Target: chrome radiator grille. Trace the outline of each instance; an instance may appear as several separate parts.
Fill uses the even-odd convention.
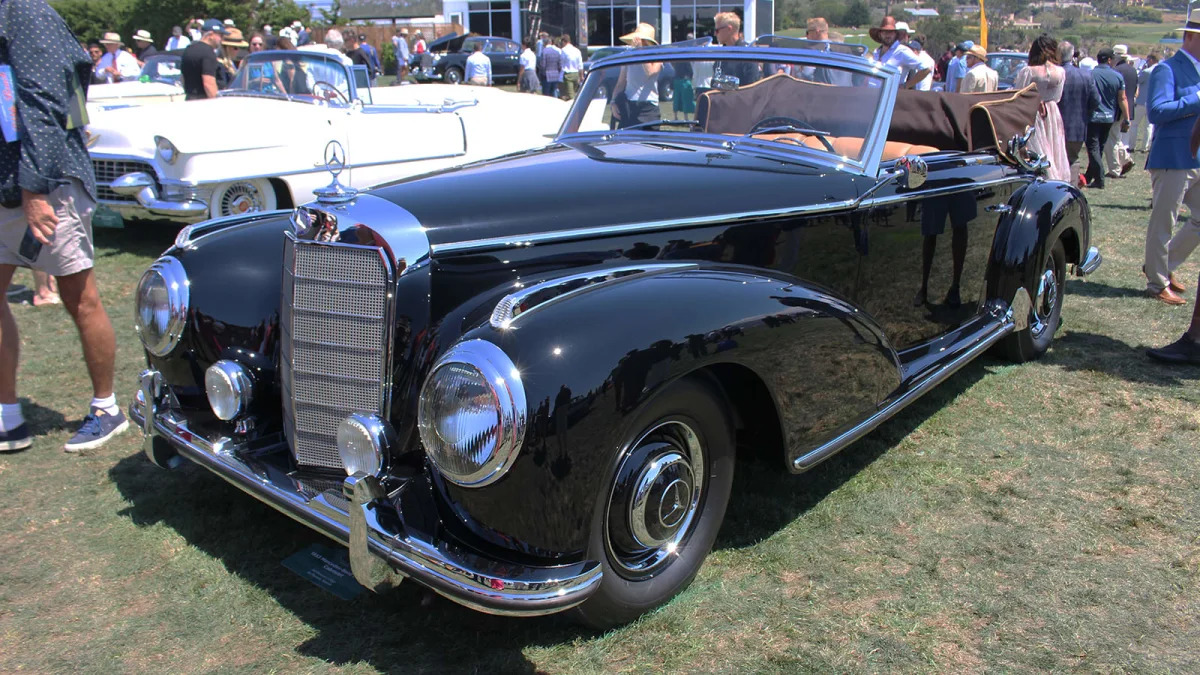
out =
[[[343,466],[336,448],[336,432],[342,419],[354,412],[382,415],[387,401],[391,269],[380,248],[307,242],[290,240],[285,257],[281,322],[281,375],[285,416],[284,429],[299,465],[341,470]]]
[[[120,195],[115,192],[109,187],[112,182],[123,175],[135,172],[144,172],[155,177],[154,168],[147,162],[127,160],[92,159],[97,186],[98,199],[112,201],[123,201],[136,203],[136,197]]]

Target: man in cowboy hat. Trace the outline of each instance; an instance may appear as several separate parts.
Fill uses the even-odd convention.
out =
[[[987,65],[987,52],[982,46],[976,45],[967,50],[966,61],[969,68],[959,85],[959,93],[995,92],[998,87],[998,73]]]
[[[137,79],[140,74],[140,67],[135,56],[121,49],[123,43],[119,34],[112,32],[105,32],[99,43],[105,46],[106,52],[95,66],[95,75],[104,82],[114,82],[126,79]]]
[[[157,49],[154,47],[152,38],[150,32],[144,29],[140,29],[134,33],[133,39],[136,45],[135,56],[140,65],[144,65],[146,59],[158,53]]]
[[[902,87],[912,89],[933,71],[927,68],[913,51],[907,46],[909,27],[905,22],[898,22],[891,16],[885,16],[880,26],[870,28],[869,33],[871,38],[880,43],[872,56],[878,62],[895,67],[901,74]]]
[[[1200,182],[1200,161],[1187,143],[1200,114],[1200,20],[1192,19],[1190,13],[1184,27],[1183,45],[1174,56],[1161,62],[1151,74],[1147,104],[1149,122],[1155,125],[1155,137],[1145,164],[1151,175],[1153,199],[1146,240],[1145,267],[1148,295],[1170,305],[1182,305],[1184,287],[1173,278],[1173,271],[1183,263],[1200,242],[1200,190],[1194,189]],[[1187,204],[1191,213],[1188,221],[1175,233],[1176,215],[1182,202]]]

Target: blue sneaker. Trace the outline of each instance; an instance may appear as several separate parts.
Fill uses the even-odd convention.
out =
[[[77,453],[82,451],[96,448],[101,446],[129,427],[129,423],[123,413],[119,411],[114,415],[107,414],[102,410],[93,407],[79,430],[64,446],[64,451],[70,453]]]
[[[32,445],[32,437],[25,422],[14,429],[6,432],[0,432],[0,452],[22,450],[28,448]]]

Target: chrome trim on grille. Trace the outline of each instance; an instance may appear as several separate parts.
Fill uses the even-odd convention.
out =
[[[281,380],[284,408],[284,432],[299,465],[342,471],[343,467],[336,445],[338,424],[353,412],[386,417],[390,407],[395,271],[387,253],[380,247],[330,242],[304,241],[287,231],[281,311]],[[376,311],[341,312],[347,305],[362,311],[360,300],[373,305]],[[306,268],[306,264],[323,265],[330,273],[325,275]],[[331,329],[350,333],[334,341],[329,340]],[[357,273],[359,284],[340,283]],[[369,293],[376,288],[380,296]]]

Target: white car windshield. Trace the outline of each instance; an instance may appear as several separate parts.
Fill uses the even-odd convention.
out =
[[[626,133],[667,132],[716,135],[726,139],[733,137],[755,143],[768,143],[825,157],[832,162],[865,162],[870,139],[876,137],[887,92],[888,70],[878,69],[864,59],[842,55],[828,56],[813,52],[765,48],[729,50],[727,58],[716,58],[723,48],[684,49],[679,56],[664,48],[654,54],[662,60],[629,61],[640,56],[635,52],[612,57],[620,66],[604,61],[595,63],[564,127],[565,134],[605,131],[618,137]]]
[[[279,97],[315,102],[348,103],[350,94],[347,70],[340,61],[310,52],[280,50],[254,53],[244,61],[230,86],[222,95],[251,95]]]

